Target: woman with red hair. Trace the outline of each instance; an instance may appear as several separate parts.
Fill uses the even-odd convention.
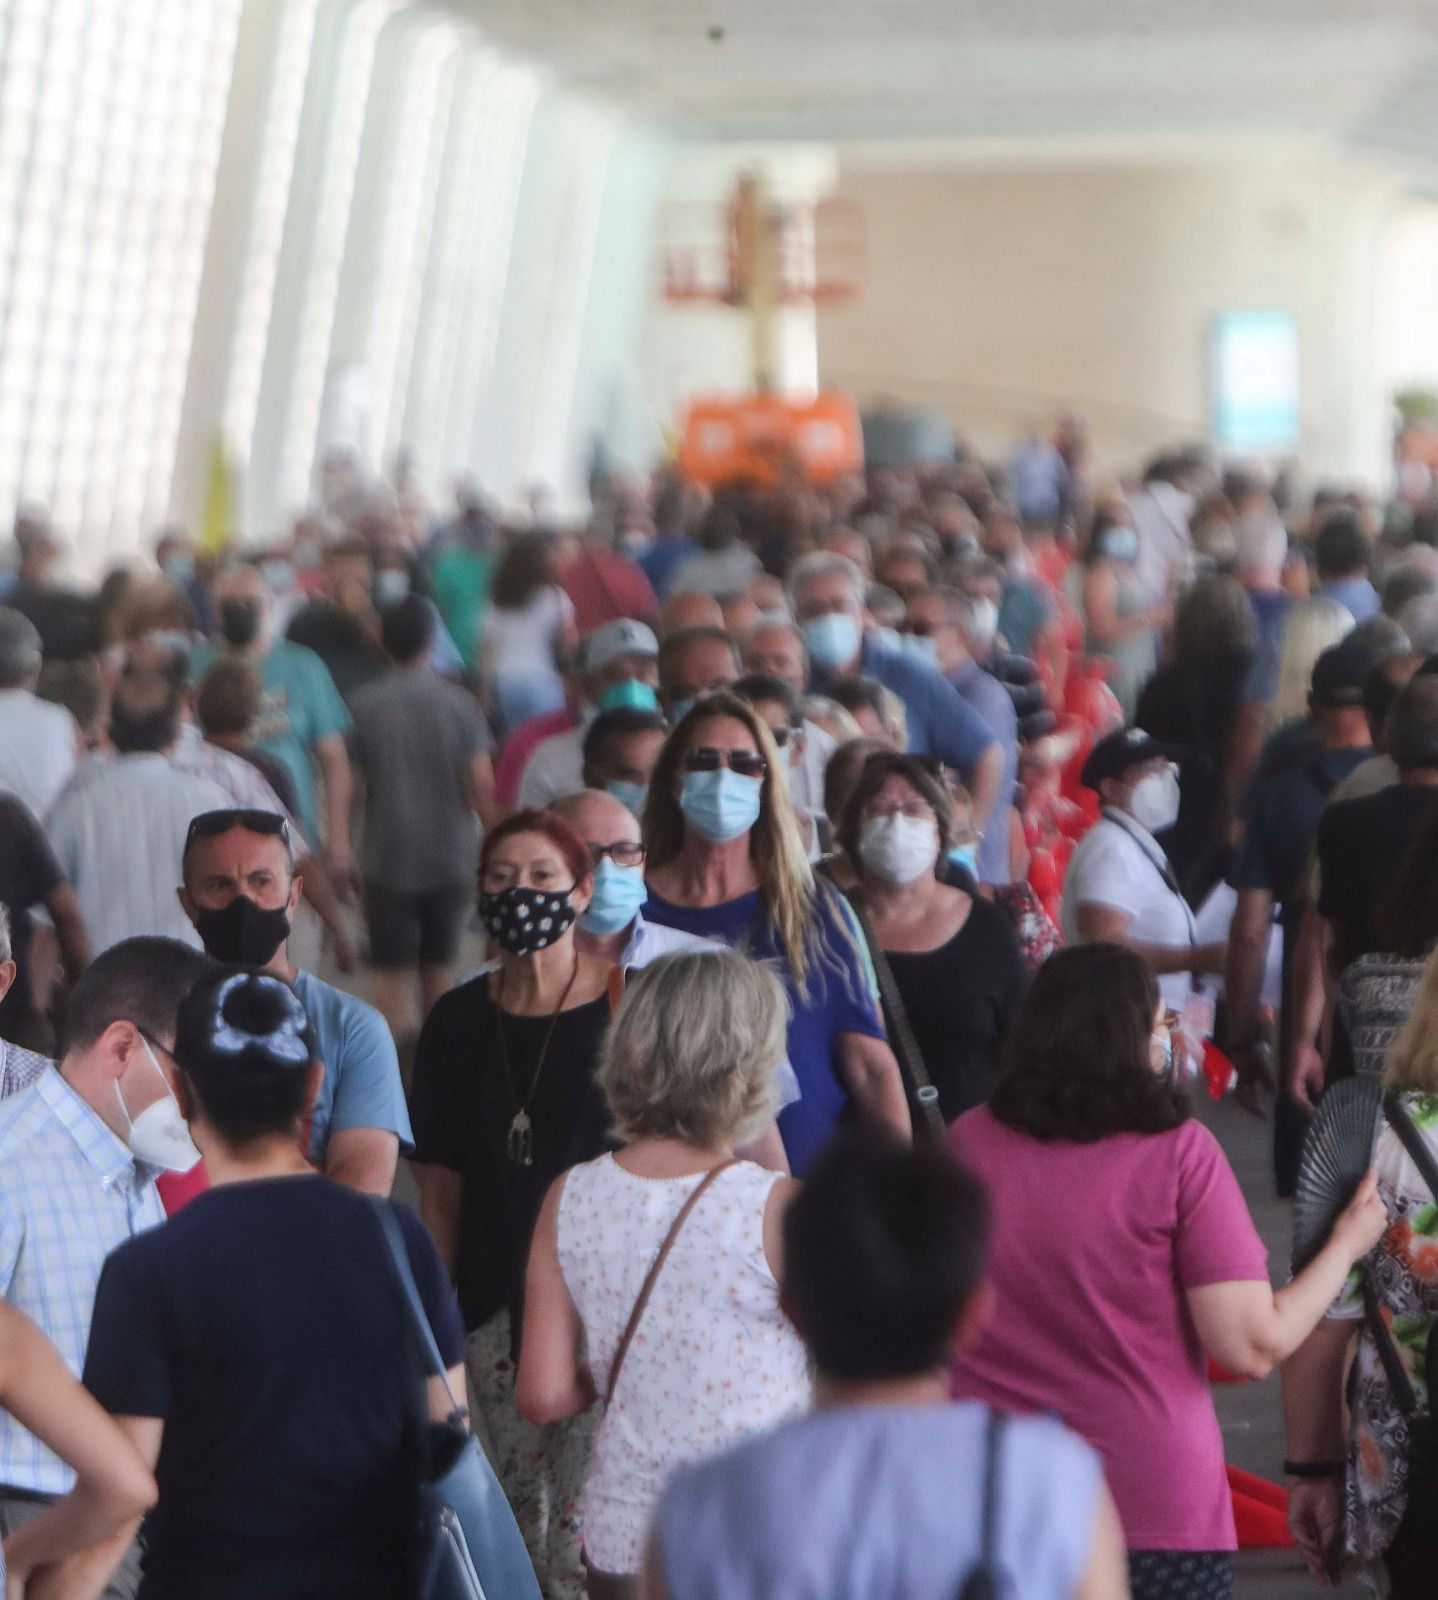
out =
[[[426,1021],[417,1045],[411,1101],[421,1211],[456,1282],[467,1331],[469,1378],[491,1457],[550,1598],[584,1595],[579,1543],[579,1506],[595,1419],[593,1410],[543,1430],[521,1420],[514,1392],[521,1292],[528,1242],[545,1193],[560,1173],[616,1147],[595,1072],[609,1013],[610,964],[577,948],[573,928],[593,896],[593,869],[587,847],[566,822],[549,812],[521,811],[488,833],[479,858],[479,908],[497,959],[492,967],[441,998]]]

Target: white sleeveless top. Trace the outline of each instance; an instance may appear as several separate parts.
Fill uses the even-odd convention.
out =
[[[778,1286],[763,1253],[763,1218],[777,1175],[745,1161],[722,1173],[689,1216],[665,1264],[621,1371],[619,1387],[595,1437],[585,1492],[584,1543],[589,1564],[606,1573],[637,1573],[662,1489],[673,1471],[807,1409],[811,1384],[804,1347],[778,1307]],[[671,1179],[636,1178],[607,1155],[572,1169],[565,1179],[558,1216],[558,1256],[564,1280],[585,1328],[589,1362],[600,1395],[608,1389],[609,1370],[646,1275],[671,1225],[703,1175]]]

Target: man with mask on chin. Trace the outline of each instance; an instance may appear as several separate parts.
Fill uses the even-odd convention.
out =
[[[1081,773],[1081,781],[1098,794],[1103,806],[1102,816],[1076,847],[1066,877],[1060,913],[1061,930],[1067,943],[1108,941],[1128,946],[1146,959],[1156,975],[1164,1004],[1175,1012],[1189,1011],[1188,1036],[1211,1032],[1212,1017],[1203,1017],[1202,977],[1224,971],[1226,948],[1223,943],[1198,943],[1194,919],[1158,838],[1178,818],[1179,788],[1173,750],[1136,727],[1112,733],[1096,743]]]
[[[286,948],[292,919],[302,891],[302,881],[295,873],[288,826],[276,813],[223,809],[193,819],[183,854],[180,900],[209,954],[225,963],[265,968],[291,985],[309,1017],[325,1072],[307,1130],[305,1153],[320,1171],[357,1190],[387,1197],[391,1189],[401,1146],[410,1148],[412,1136],[393,1036],[376,1008],[294,967]]]
[[[353,783],[345,743],[352,721],[330,674],[320,657],[306,646],[275,636],[270,624],[271,596],[258,566],[243,562],[225,569],[213,586],[220,631],[217,646],[197,649],[191,660],[191,679],[198,684],[217,654],[248,661],[260,671],[264,694],[253,742],[286,765],[299,799],[298,821],[311,841],[323,840],[325,865],[342,893],[355,877],[348,825]],[[323,781],[324,827],[320,827],[316,788],[316,770]]]
[[[199,1159],[174,1095],[173,1035],[179,1004],[196,984],[215,969],[212,960],[174,939],[143,937],[122,941],[98,956],[75,986],[67,1012],[68,1045],[56,1067],[46,1067],[28,1086],[0,1102],[0,1295],[38,1324],[79,1378],[85,1358],[96,1286],[107,1255],[124,1241],[165,1220],[155,1181],[164,1171],[188,1171]],[[74,1473],[0,1408],[0,1538],[38,1515],[73,1486]],[[138,1557],[132,1550],[104,1594],[111,1600],[130,1600],[138,1581]]]

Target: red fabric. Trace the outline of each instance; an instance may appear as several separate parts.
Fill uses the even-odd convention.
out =
[[[576,725],[576,719],[572,712],[567,709],[533,718],[523,723],[510,734],[502,746],[495,767],[495,783],[497,800],[505,807],[515,806],[520,781],[529,757],[540,743],[551,736],[568,731]]]
[[[577,630],[581,637],[614,620],[625,617],[651,624],[658,613],[658,602],[648,578],[633,561],[601,546],[587,544],[561,571],[560,580],[575,609]]]
[[[162,1173],[157,1180],[156,1188],[167,1216],[173,1215],[210,1187],[203,1159],[187,1173]]]
[[[1292,1548],[1294,1541],[1287,1524],[1288,1495],[1283,1488],[1228,1464],[1226,1470],[1233,1502],[1235,1524],[1239,1548]]]

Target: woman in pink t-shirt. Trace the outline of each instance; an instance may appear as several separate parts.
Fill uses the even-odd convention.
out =
[[[1379,1237],[1386,1217],[1370,1177],[1341,1219],[1328,1246],[1286,1289],[1271,1291],[1263,1248],[1226,1158],[1173,1083],[1168,1022],[1152,974],[1139,956],[1117,944],[1095,943],[1059,952],[1038,972],[1009,1038],[1006,1063],[989,1105],[959,1118],[951,1132],[954,1148],[989,1185],[995,1214],[990,1269],[995,1308],[977,1342],[954,1362],[954,1393],[1020,1412],[1053,1412],[1100,1451],[1129,1547],[1134,1600],[1208,1600],[1230,1594],[1235,1533],[1220,1436],[1206,1378],[1205,1353],[1232,1370],[1260,1378],[1299,1345],[1343,1282],[1350,1265]]]

